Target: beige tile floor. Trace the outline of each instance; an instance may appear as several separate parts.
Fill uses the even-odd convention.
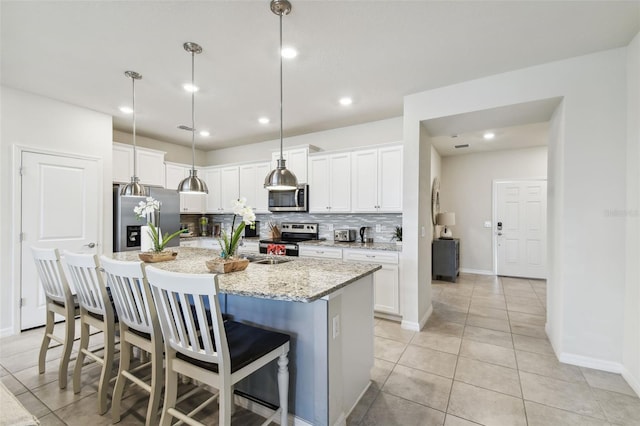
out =
[[[420,333],[402,330],[397,323],[381,320],[375,322],[375,363],[372,373],[372,385],[348,418],[348,425],[438,425],[453,426],[478,425],[530,426],[591,425],[625,425],[640,426],[640,400],[620,375],[563,364],[557,361],[544,332],[546,293],[546,283],[542,281],[469,275],[462,275],[456,283],[433,282],[433,315]],[[0,379],[44,425],[71,425],[94,426],[111,424],[110,412],[103,416],[98,415],[96,397],[98,369],[95,364],[83,368],[83,389],[78,395],[72,393],[70,380],[67,390],[59,390],[57,383],[59,348],[53,349],[48,356],[47,372],[43,375],[37,374],[37,358],[43,330],[36,329],[14,337],[0,339]],[[143,425],[147,400],[143,392],[130,385],[123,403],[122,425]],[[262,418],[239,408],[233,416],[233,424],[246,425],[260,424]],[[206,424],[216,424],[217,409],[213,407],[201,415]],[[92,342],[99,345],[100,335],[95,335]]]

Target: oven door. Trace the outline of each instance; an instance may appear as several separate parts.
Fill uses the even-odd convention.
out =
[[[297,244],[293,243],[279,243],[263,242],[259,242],[259,252],[263,254],[278,255],[295,256],[299,256],[299,249]]]

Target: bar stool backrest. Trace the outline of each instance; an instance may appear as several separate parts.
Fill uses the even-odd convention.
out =
[[[130,328],[160,338],[161,334],[156,311],[146,279],[143,262],[118,261],[102,255],[100,261],[105,273],[119,319]]]
[[[111,303],[104,303],[109,299],[99,266],[97,255],[93,254],[83,254],[73,253],[65,250],[63,260],[67,266],[70,278],[73,283],[76,290],[80,306],[87,311],[95,314],[104,316],[107,310],[113,311]]]
[[[195,359],[211,363],[217,363],[219,371],[228,375],[230,371],[230,359],[228,346],[219,304],[218,293],[219,288],[217,275],[211,274],[189,274],[169,272],[153,267],[146,267],[147,278],[155,301],[162,332],[166,345],[176,351]],[[209,332],[201,332],[201,330],[213,330],[213,341]],[[206,312],[210,309],[210,317]]]
[[[31,247],[32,253],[38,274],[45,293],[48,298],[58,303],[63,304],[73,299],[72,293],[69,286],[67,279],[63,271],[58,249]]]

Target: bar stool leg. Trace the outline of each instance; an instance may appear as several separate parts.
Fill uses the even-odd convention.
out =
[[[59,385],[61,389],[66,388],[67,384],[68,368],[75,336],[75,320],[74,316],[75,310],[73,306],[66,306],[65,333],[63,349],[63,353],[60,361],[59,372]]]
[[[106,325],[104,332],[104,355],[102,368],[98,391],[99,414],[103,414],[107,411],[108,395],[108,391],[110,380],[112,376],[113,364],[115,348],[114,323],[104,325]]]
[[[287,352],[278,357],[278,372],[277,376],[281,417],[280,424],[284,426],[288,424],[288,387],[289,383],[288,360]]]
[[[39,356],[39,365],[38,363],[39,370],[39,374],[43,374],[45,372],[46,356],[51,339],[50,335],[53,333],[54,327],[54,313],[48,310],[46,316],[46,325],[44,337],[42,342],[40,351]],[[61,381],[60,383],[60,387],[63,388]]]
[[[82,371],[85,354],[86,349],[87,350],[89,341],[90,333],[90,327],[88,323],[81,322],[81,333],[80,346],[78,350],[78,353],[74,370],[73,379],[73,390],[75,394],[79,393],[81,389],[81,371]]]

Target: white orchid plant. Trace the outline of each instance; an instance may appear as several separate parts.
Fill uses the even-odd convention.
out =
[[[230,234],[223,230],[221,236],[218,240],[221,248],[221,252],[220,256],[224,259],[228,259],[234,256],[241,238],[241,233],[247,225],[254,226],[256,217],[252,208],[246,205],[246,198],[243,197],[233,201],[233,211],[234,215]],[[235,223],[238,216],[242,217],[242,222],[235,229]]]
[[[163,238],[160,228],[155,226],[152,219],[154,217],[155,213],[160,211],[160,202],[151,197],[147,197],[145,201],[140,201],[138,205],[133,209],[138,220],[145,219],[147,220],[147,224],[150,228],[148,232],[152,239],[153,245],[152,251],[158,253],[163,251],[169,241],[180,234],[187,231],[185,230],[180,230]]]

